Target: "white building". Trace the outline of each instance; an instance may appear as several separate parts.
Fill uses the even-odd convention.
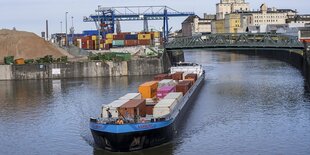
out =
[[[190,16],[182,22],[182,32],[183,36],[191,36],[208,33],[211,33],[211,21],[213,20],[212,17],[215,18],[215,16],[210,15],[204,16],[208,18],[200,18],[199,16],[195,15],[194,16]]]
[[[216,18],[217,20],[224,19],[226,14],[228,14],[234,12],[250,11],[250,7],[249,3],[246,3],[245,0],[221,0],[219,4],[218,2],[216,5]]]

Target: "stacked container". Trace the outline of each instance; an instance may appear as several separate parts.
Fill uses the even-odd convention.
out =
[[[172,75],[172,79],[175,80],[183,80],[183,72],[177,72],[173,74]]]
[[[146,103],[145,99],[132,99],[130,100],[118,108],[120,115],[121,116],[127,118],[135,118],[135,116],[140,116],[145,117],[146,113]]]
[[[193,79],[195,82],[197,79],[197,74],[190,73],[192,74],[187,74],[185,77],[185,79]]]
[[[192,84],[188,81],[183,81],[179,82],[176,86],[176,92],[182,92],[183,94],[184,96],[189,89],[190,89],[191,85]]]
[[[172,92],[170,93],[163,98],[166,99],[175,99],[179,102],[178,103],[182,100],[183,94],[182,92]]]
[[[166,115],[171,113],[173,110],[178,101],[175,99],[163,99],[159,101],[154,107],[153,112],[153,116],[156,118],[162,117]]]
[[[127,93],[127,94],[119,98],[119,100],[136,99],[141,99],[142,97],[140,93]]]
[[[164,98],[167,94],[171,92],[175,92],[176,91],[176,87],[174,86],[164,86],[160,88],[157,90],[157,97],[160,98]]]
[[[138,89],[139,93],[141,93],[142,97],[145,98],[152,98],[156,96],[157,89],[158,85],[158,82],[156,81],[149,81],[151,82],[147,82],[140,85]]]
[[[103,106],[102,109],[102,117],[104,118],[108,118],[108,114],[107,110],[109,109],[109,111],[112,115],[112,117],[116,118],[120,115],[119,114],[118,108],[130,100],[116,100],[108,104]]]
[[[158,88],[160,88],[164,86],[175,86],[176,85],[172,79],[164,79],[158,82]]]
[[[157,81],[160,81],[164,79],[172,79],[172,76],[168,74],[159,74],[155,76],[154,77],[153,79]]]
[[[150,45],[151,43],[151,34],[141,33],[139,33],[138,36],[138,45]]]

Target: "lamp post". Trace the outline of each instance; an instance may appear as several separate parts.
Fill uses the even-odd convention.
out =
[[[66,29],[65,27],[66,31],[66,46],[68,46],[68,42],[67,29],[67,18],[68,12],[66,12],[65,15],[65,25]]]
[[[62,21],[60,21],[60,31],[62,34]]]
[[[73,20],[73,18],[75,17],[71,16],[72,22],[72,26],[70,30],[72,31],[70,31],[72,39],[71,44],[73,44],[74,33]]]

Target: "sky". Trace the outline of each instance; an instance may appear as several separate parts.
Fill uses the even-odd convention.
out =
[[[45,21],[49,20],[49,34],[53,33],[57,33],[61,31],[61,21],[62,23],[62,31],[65,32],[65,12],[68,12],[68,30],[72,25],[72,16],[73,18],[73,24],[76,33],[80,33],[84,30],[90,30],[96,28],[94,23],[83,22],[83,17],[95,13],[95,9],[100,5],[104,7],[127,6],[144,6],[165,5],[179,11],[188,12],[195,12],[196,15],[203,17],[203,13],[215,14],[216,10],[216,4],[221,0],[108,0],[34,0],[0,0],[0,29],[6,28],[7,29],[11,29],[14,27],[18,30],[33,32],[39,35],[43,31],[45,31]],[[303,14],[310,14],[309,0],[298,0],[294,1],[290,0],[245,0],[250,3],[251,9],[257,10],[262,3],[266,3],[268,7],[275,7],[281,9],[297,9],[298,13]],[[121,22],[121,31],[141,31],[143,28],[143,21],[135,21],[133,22]],[[177,30],[181,28],[181,23],[186,17],[169,18],[169,27],[172,27],[172,30]],[[149,21],[149,28],[160,30],[162,26],[162,21]]]

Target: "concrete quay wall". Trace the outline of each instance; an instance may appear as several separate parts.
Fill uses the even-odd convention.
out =
[[[162,73],[167,72],[165,64],[163,61],[163,58],[143,58],[139,59],[127,61],[113,62],[92,61],[90,62],[73,62],[65,63],[43,64],[36,64],[14,65],[0,65],[0,80],[19,80],[42,79],[51,79],[74,78],[99,77],[118,76],[143,75],[150,75]]]

